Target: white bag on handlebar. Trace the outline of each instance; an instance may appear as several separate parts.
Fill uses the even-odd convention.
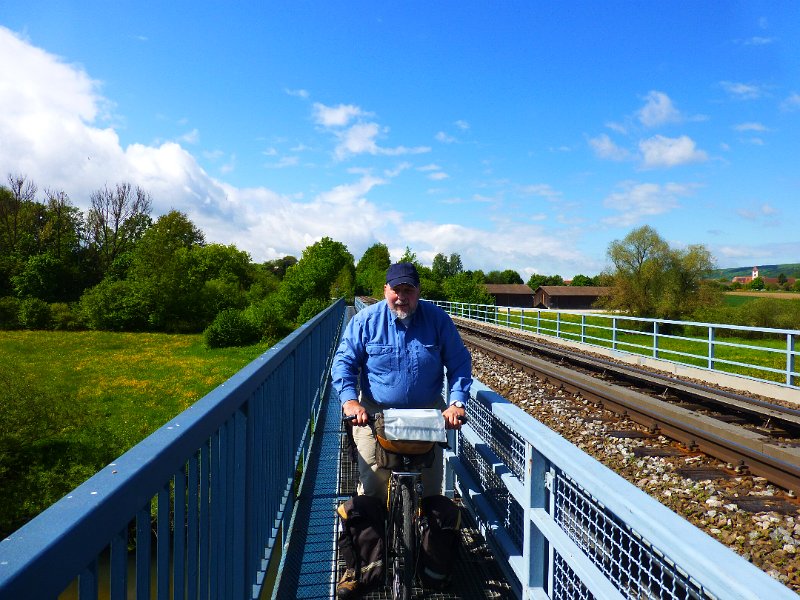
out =
[[[432,442],[447,442],[444,420],[441,410],[435,409],[383,409],[384,433],[387,440],[427,441]]]

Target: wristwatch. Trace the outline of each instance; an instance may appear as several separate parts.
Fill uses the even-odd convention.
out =
[[[453,401],[450,405],[450,406],[454,406],[457,408],[459,408],[464,409],[465,407],[464,403],[461,401]]]

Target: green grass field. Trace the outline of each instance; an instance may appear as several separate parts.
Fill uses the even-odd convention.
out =
[[[209,392],[269,348],[267,343],[242,348],[206,349],[200,335],[181,335],[92,332],[4,331],[0,334],[0,444],[0,536],[9,533]]]

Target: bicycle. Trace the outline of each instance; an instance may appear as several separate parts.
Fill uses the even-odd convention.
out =
[[[387,517],[385,527],[385,546],[386,584],[391,590],[393,600],[410,600],[420,554],[419,547],[423,533],[427,527],[427,517],[421,512],[421,501],[423,497],[422,469],[432,465],[435,443],[446,445],[446,437],[441,412],[435,409],[387,409],[382,413],[377,413],[369,417],[376,429],[376,451],[379,466],[390,469],[387,499]]]

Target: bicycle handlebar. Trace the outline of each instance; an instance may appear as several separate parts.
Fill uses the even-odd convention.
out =
[[[352,421],[356,419],[356,415],[346,415],[342,417],[342,421],[347,422]],[[467,423],[468,419],[467,415],[460,415],[456,418],[463,424]],[[374,421],[374,415],[368,415],[368,421]]]

